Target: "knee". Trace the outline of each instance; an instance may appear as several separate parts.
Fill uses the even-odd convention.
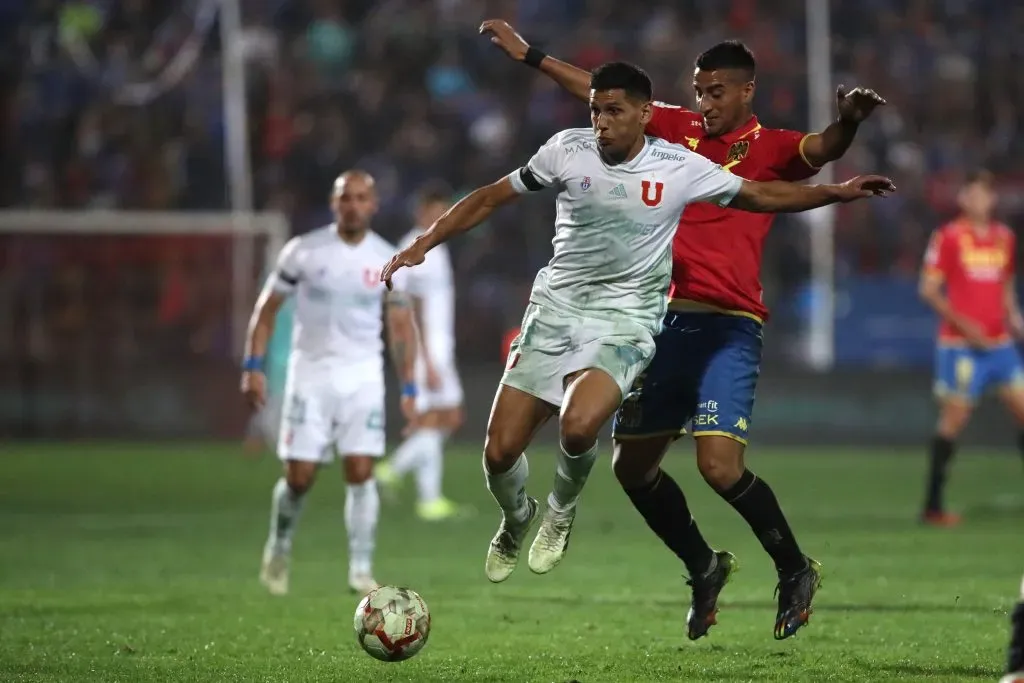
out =
[[[489,471],[496,473],[503,472],[509,469],[522,452],[522,447],[519,442],[508,430],[497,424],[489,424],[487,430],[484,447],[484,456],[485,464]]]
[[[948,402],[941,409],[937,427],[937,433],[941,437],[952,441],[959,437],[969,421],[972,410],[971,406],[965,403],[955,402]]]
[[[719,492],[727,491],[738,482],[744,472],[743,445],[731,440],[729,444],[724,444],[702,448],[698,441],[697,458],[698,470],[706,482],[714,489]],[[700,441],[705,439],[714,437],[702,437]]]
[[[371,479],[373,475],[374,463],[374,458],[367,456],[350,456],[345,458],[344,466],[345,472],[346,482],[351,485],[359,485],[365,483]]]
[[[594,415],[583,411],[570,409],[562,413],[559,420],[560,437],[563,448],[571,454],[581,453],[591,448],[597,440],[598,434],[603,422]]]
[[[316,470],[315,464],[303,462],[290,461],[285,468],[285,479],[288,486],[294,495],[301,496],[307,493],[311,488],[314,482]]]
[[[640,488],[650,484],[656,476],[659,469],[660,457],[650,458],[643,457],[643,454],[617,441],[613,448],[612,466],[614,475],[624,490],[628,490]]]

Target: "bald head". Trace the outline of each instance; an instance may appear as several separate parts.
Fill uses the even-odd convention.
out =
[[[343,173],[334,181],[331,203],[339,231],[343,236],[358,237],[368,229],[370,222],[377,211],[378,205],[374,179],[368,172],[355,169]]]

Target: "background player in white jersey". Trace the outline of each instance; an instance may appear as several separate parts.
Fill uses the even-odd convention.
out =
[[[653,109],[651,80],[637,67],[622,62],[601,66],[592,73],[590,100],[593,129],[566,130],[552,137],[522,169],[465,197],[387,265],[381,275],[386,280],[400,268],[422,263],[429,249],[485,220],[495,209],[525,192],[558,187],[553,258],[537,275],[519,337],[514,344],[492,408],[484,451],[484,468],[489,489],[503,511],[503,520],[487,554],[486,571],[490,581],[504,581],[516,567],[521,544],[538,509],[537,501],[526,495],[527,461],[523,452],[535,433],[552,415],[559,414],[560,453],[548,508],[529,554],[529,568],[538,574],[550,571],[564,555],[575,515],[577,500],[597,455],[597,433],[617,409],[635,379],[650,361],[666,307],[671,264],[670,244],[681,212],[689,202],[710,201],[754,212],[791,212],[883,194],[894,189],[888,178],[865,176],[840,185],[805,186],[780,181],[747,182],[684,147],[643,135]]]
[[[386,319],[391,352],[402,384],[402,409],[408,419],[414,418],[416,330],[412,309],[405,294],[386,290],[380,283],[380,264],[394,248],[368,227],[378,207],[373,178],[361,171],[347,171],[335,181],[331,201],[336,222],[290,241],[281,252],[276,269],[260,296],[250,323],[241,388],[254,407],[263,407],[266,395],[264,358],[276,315],[287,297],[295,292],[294,331],[277,452],[284,465],[284,475],[274,486],[269,536],[264,552],[260,579],[274,595],[287,593],[292,538],[306,495],[313,484],[318,467],[342,457],[346,481],[345,521],[349,545],[349,586],[361,594],[373,589],[372,558],[380,502],[373,474],[374,461],[385,452],[382,317]]]
[[[459,507],[442,495],[443,450],[445,439],[463,423],[463,394],[455,359],[455,295],[452,268],[447,248],[442,245],[432,251],[420,267],[409,272],[406,282],[407,289],[418,315],[421,345],[417,361],[417,418],[406,438],[389,461],[382,461],[377,467],[377,479],[384,486],[397,486],[401,477],[412,470],[415,474],[418,500],[417,513],[423,520],[434,521],[446,519],[459,514]],[[415,212],[416,225],[400,242],[399,247],[404,249],[451,207],[451,190],[442,184],[432,183],[423,187],[418,194]]]

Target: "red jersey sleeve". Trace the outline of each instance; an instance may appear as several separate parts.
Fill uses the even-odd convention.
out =
[[[773,159],[772,167],[780,179],[790,181],[797,181],[807,179],[818,173],[820,168],[812,166],[807,160],[803,152],[803,147],[809,135],[791,130],[770,129],[761,131],[762,138],[768,137],[772,145]]]
[[[646,134],[663,139],[669,142],[685,144],[685,138],[689,135],[699,134],[701,129],[693,125],[693,121],[700,121],[699,115],[685,108],[654,101],[652,109],[652,117],[645,129]]]
[[[949,270],[955,258],[956,241],[949,238],[949,231],[941,228],[932,234],[924,258],[924,275],[944,279],[948,276]]]

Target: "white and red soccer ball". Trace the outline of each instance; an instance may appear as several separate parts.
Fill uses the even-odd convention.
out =
[[[413,657],[425,646],[429,635],[431,622],[428,607],[419,594],[407,588],[391,586],[382,586],[372,591],[361,600],[354,615],[354,626],[358,642],[369,655],[381,661],[401,661]]]

